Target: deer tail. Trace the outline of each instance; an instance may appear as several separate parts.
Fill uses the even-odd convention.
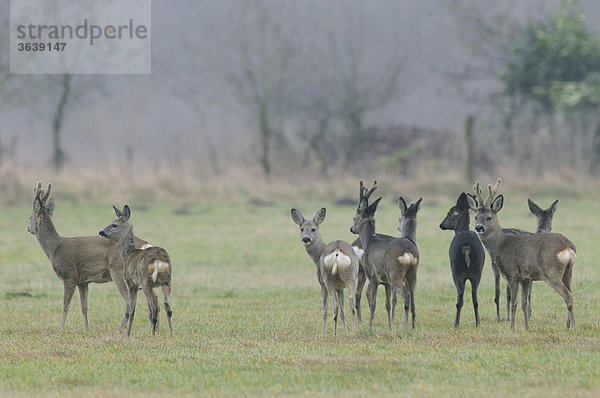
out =
[[[156,260],[150,264],[149,267],[149,272],[153,273],[152,274],[151,276],[154,283],[155,282],[156,282],[159,273],[168,270],[170,266],[168,262],[164,262],[160,260]]]
[[[464,255],[465,261],[467,268],[470,268],[471,261],[470,256],[471,251],[471,247],[467,245],[466,245],[462,247],[462,251]]]

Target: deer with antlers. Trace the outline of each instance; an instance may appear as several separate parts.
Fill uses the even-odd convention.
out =
[[[352,233],[358,234],[364,252],[362,256],[363,270],[369,281],[366,294],[370,309],[369,331],[371,330],[376,306],[376,297],[378,284],[388,285],[404,299],[405,316],[404,321],[404,329],[408,327],[408,313],[410,308],[412,315],[412,328],[415,328],[416,316],[414,297],[420,255],[414,240],[416,225],[416,213],[420,207],[421,199],[416,204],[412,204],[410,213],[414,213],[414,219],[407,223],[401,219],[401,225],[406,225],[407,229],[401,228],[404,236],[400,238],[391,239],[378,237],[375,233],[375,220],[374,216],[380,201],[381,197],[369,204],[368,200],[377,187],[376,180],[368,190],[360,180],[358,207],[354,219],[354,223],[350,229]],[[391,291],[386,290],[386,307],[390,300]],[[388,324],[391,329],[391,315],[388,309]],[[401,200],[401,209],[403,200]]]
[[[565,301],[568,313],[567,322],[567,328],[574,327],[575,323],[571,286],[572,268],[577,257],[575,245],[567,238],[560,234],[554,233],[543,233],[520,235],[509,235],[502,230],[496,214],[503,208],[503,195],[494,196],[502,180],[498,179],[494,187],[488,184],[488,196],[484,201],[478,181],[473,188],[476,196],[476,200],[469,196],[469,205],[475,213],[475,229],[485,247],[495,263],[501,275],[507,280],[511,294],[511,330],[515,331],[515,319],[519,284],[522,288],[522,306],[525,322],[525,329],[529,328],[529,295],[532,281],[542,280],[548,283]]]
[[[58,234],[52,221],[52,217],[55,206],[54,198],[50,198],[52,185],[48,184],[47,189],[43,191],[41,181],[34,188],[33,210],[27,230],[35,236],[38,242],[51,263],[56,274],[63,282],[64,287],[63,306],[60,330],[62,332],[75,288],[79,289],[81,308],[84,320],[85,332],[89,331],[89,326],[87,313],[88,307],[88,283],[105,283],[113,280],[127,303],[128,291],[123,278],[123,264],[116,245],[109,240],[98,236],[74,237],[63,237]],[[144,247],[151,246],[147,241],[134,237],[136,247]],[[127,317],[124,316],[121,326],[121,331],[125,326]]]

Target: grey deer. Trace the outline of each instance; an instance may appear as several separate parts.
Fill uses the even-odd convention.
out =
[[[440,225],[441,230],[454,230],[455,234],[449,249],[449,256],[453,279],[457,292],[455,327],[459,326],[465,288],[467,279],[471,282],[471,292],[476,324],[478,327],[480,323],[477,293],[483,270],[485,259],[485,252],[480,240],[475,232],[470,230],[470,223],[469,206],[467,194],[463,192],[460,195],[455,206],[448,211],[447,215]]]
[[[349,243],[341,240],[334,241],[327,245],[323,241],[319,231],[320,224],[324,221],[326,214],[326,208],[321,208],[315,215],[312,220],[306,220],[298,209],[291,209],[292,220],[299,226],[301,241],[309,255],[317,267],[317,275],[321,288],[323,317],[322,324],[322,335],[325,335],[328,301],[330,296],[334,313],[334,337],[337,333],[338,311],[345,329],[346,329],[345,316],[343,306],[343,289],[347,287],[348,291],[350,308],[352,312],[352,323],[353,333],[355,329],[355,309],[354,300],[356,289],[359,261],[356,253]]]
[[[501,182],[499,178],[494,187],[488,186],[488,195],[485,202],[481,195],[482,191],[478,182],[473,187],[478,200],[469,197],[469,205],[476,215],[475,229],[484,245],[495,262],[501,275],[507,280],[511,293],[511,331],[515,332],[515,319],[517,304],[517,297],[520,283],[522,290],[522,306],[525,322],[525,329],[529,328],[529,291],[531,287],[531,281],[542,280],[548,283],[565,301],[567,308],[567,328],[576,326],[573,308],[573,297],[571,289],[572,270],[577,257],[575,245],[563,235],[554,233],[543,233],[513,236],[505,233],[502,229],[497,218],[497,214],[503,207],[503,195],[494,196]]]
[[[414,296],[420,255],[414,240],[414,231],[407,233],[403,230],[405,237],[392,239],[378,237],[375,233],[375,212],[379,204],[381,197],[369,205],[368,201],[371,195],[377,187],[376,180],[368,190],[364,190],[364,183],[360,180],[359,201],[353,224],[350,229],[352,233],[358,234],[364,251],[362,259],[364,271],[369,281],[366,293],[371,313],[369,324],[369,330],[371,330],[376,306],[377,289],[379,284],[389,284],[396,293],[400,294],[404,301],[405,316],[404,321],[404,328],[408,328],[408,313],[410,308],[412,315],[412,328],[415,328],[416,316]],[[420,209],[421,198],[417,203],[411,205],[410,220],[406,225],[416,229],[416,212]],[[388,325],[391,325],[391,315],[388,310]],[[386,293],[386,302],[390,301],[390,293]]]
[[[558,200],[554,201],[550,207],[545,210],[542,209],[530,199],[528,199],[528,205],[530,212],[536,216],[537,222],[537,228],[535,233],[542,233],[551,232],[553,216],[558,207]],[[495,280],[495,299],[497,315],[497,320],[500,321],[499,302],[500,289],[499,284],[500,275],[496,264],[492,261],[492,268],[494,272]],[[531,234],[531,232],[513,228],[503,228],[504,232],[509,235],[524,235]],[[510,316],[510,310],[511,294],[508,284],[506,288],[507,314],[506,319],[509,320]],[[531,317],[531,287],[529,288],[528,307],[529,316]]]
[[[152,327],[152,335],[156,335],[159,309],[157,296],[152,288],[160,286],[163,290],[165,311],[167,316],[170,336],[174,336],[171,322],[172,312],[170,305],[172,264],[169,255],[164,248],[154,246],[146,249],[135,249],[133,228],[129,221],[131,213],[129,206],[125,204],[123,212],[113,206],[117,218],[101,231],[98,234],[116,242],[121,256],[124,262],[124,278],[129,290],[127,311],[128,323],[127,335],[130,335],[135,312],[138,290],[142,290],[146,297],[149,310],[148,314]]]
[[[364,252],[363,248],[361,244],[360,238],[358,238],[351,244],[358,256],[359,260],[359,268],[355,302],[356,304],[357,317],[360,324],[362,321],[361,306],[362,292],[367,278],[364,269],[363,261],[362,259]],[[393,290],[390,284],[388,283],[383,284],[386,290],[386,301],[385,305],[388,313],[388,326],[391,331],[391,321],[394,317],[395,308],[397,303],[397,296],[394,291],[392,300],[390,303],[390,298]],[[381,239],[395,239],[395,237],[389,235],[377,233],[376,236]],[[367,190],[362,183],[360,185],[359,190],[359,197],[364,195]]]
[[[127,303],[128,292],[123,277],[123,262],[115,244],[109,240],[98,236],[72,237],[63,237],[58,234],[52,221],[52,217],[55,206],[55,199],[50,197],[52,185],[48,184],[47,189],[43,191],[41,181],[34,188],[33,210],[27,230],[35,236],[42,249],[50,261],[55,272],[62,281],[64,286],[63,306],[60,327],[60,331],[63,331],[68,310],[76,287],[79,291],[81,306],[84,322],[85,331],[89,332],[88,311],[88,284],[93,283],[105,283],[113,280],[124,299]],[[137,247],[149,245],[147,241],[134,237],[135,243]],[[126,321],[125,315],[121,324],[121,330],[125,327]]]

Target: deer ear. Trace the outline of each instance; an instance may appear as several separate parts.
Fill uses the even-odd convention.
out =
[[[407,208],[406,202],[405,201],[401,195],[399,198],[399,207],[401,211],[402,215],[403,214],[406,212]]]
[[[325,208],[321,208],[315,215],[313,219],[313,221],[316,225],[320,225],[324,220],[326,216],[326,210]]]
[[[495,212],[496,213],[501,210],[501,209],[503,206],[503,195],[500,195],[494,199],[491,205],[491,210]]]
[[[374,215],[382,198],[383,197],[381,197],[376,200],[370,205],[369,206],[367,210],[367,213],[371,215]]]
[[[294,208],[292,208],[291,211],[291,216],[293,221],[300,227],[305,220],[300,211]]]
[[[53,197],[49,199],[45,206],[50,216],[52,217],[55,206],[55,202]]]
[[[468,208],[469,206],[469,201],[466,193],[464,192],[462,192],[459,197],[457,201],[456,206],[460,208]]]
[[[113,205],[113,208],[117,217],[120,218],[122,217],[122,212],[117,208]]]
[[[530,210],[530,212],[537,216],[537,215],[541,215],[543,212],[543,210],[536,204],[530,199],[528,197],[527,202],[528,200],[528,206]]]
[[[549,207],[548,211],[549,210],[551,215],[555,215],[553,214],[556,212],[558,204],[558,200],[557,200]]]
[[[43,207],[41,202],[39,198],[37,196],[34,200],[33,205],[33,209],[36,213],[37,212],[41,211],[42,207]]]
[[[131,213],[130,209],[128,205],[125,205],[123,211],[123,215],[122,217],[124,221],[128,221],[130,217]]]
[[[468,205],[471,210],[476,211],[478,207],[477,201],[474,195],[468,194],[467,195]]]
[[[419,211],[420,209],[421,204],[422,200],[422,196],[415,204],[415,213]]]
[[[359,203],[357,210],[357,211],[362,213],[363,212],[367,209],[368,205],[368,202],[366,198],[364,198],[360,200]]]

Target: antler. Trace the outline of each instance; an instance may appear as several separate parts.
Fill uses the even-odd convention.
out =
[[[49,183],[47,187],[46,191],[41,199],[40,199],[42,203],[43,204],[45,205],[50,195],[52,186],[51,187],[51,183]]]
[[[375,179],[372,185],[368,190],[366,189],[362,180],[360,180],[359,191],[359,203],[363,198],[367,200],[368,200],[372,193],[376,190],[377,186],[377,182]]]
[[[41,182],[37,182],[39,183],[35,186],[34,187],[33,191],[34,195],[34,199],[39,197],[43,192],[42,186]]]
[[[498,178],[493,188],[492,188],[491,184],[488,184],[488,195],[485,201],[483,200],[482,193],[479,182],[477,182],[473,187],[474,193],[475,191],[477,202],[478,200],[479,207],[490,207],[496,193],[501,183],[501,178]]]

